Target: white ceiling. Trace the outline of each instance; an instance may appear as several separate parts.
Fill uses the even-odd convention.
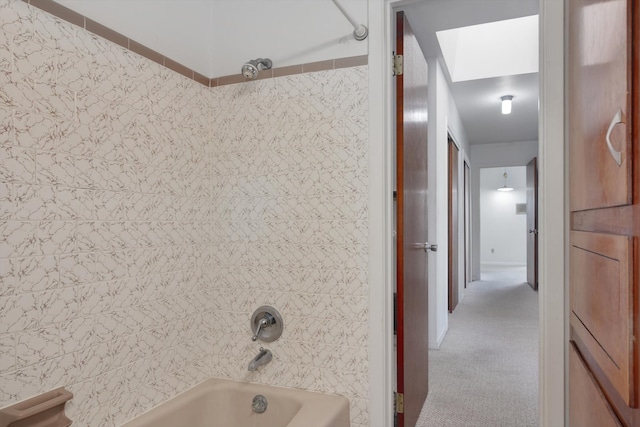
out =
[[[368,54],[368,43],[354,40],[352,26],[330,0],[55,0],[60,3],[209,77],[217,77],[239,73],[243,62],[263,56],[272,59],[274,67],[280,67],[337,58]],[[536,73],[516,76],[449,83],[470,144],[537,140],[538,85]],[[538,0],[417,0],[403,7],[426,57],[442,57],[435,35],[436,31],[538,14]],[[338,0],[356,21],[367,24],[367,0]],[[514,94],[513,113],[507,117],[500,114],[500,95]]]
[[[449,84],[470,144],[497,143],[523,141],[533,141],[538,139],[538,72],[504,77],[474,80],[452,83],[449,76]],[[442,64],[445,64],[435,33],[439,31],[538,14],[538,0],[422,0],[402,7],[426,57],[439,57]],[[504,95],[513,95],[513,112],[509,115],[501,115],[500,97]],[[447,75],[449,71],[443,66]]]
[[[330,0],[92,0],[54,0],[59,3],[136,41],[208,77],[218,77],[240,73],[241,66],[249,60],[261,57],[271,59],[275,68],[337,58],[367,55],[367,42],[357,42],[353,36],[353,27]],[[340,4],[357,21],[366,24],[367,12],[367,0],[340,0]]]

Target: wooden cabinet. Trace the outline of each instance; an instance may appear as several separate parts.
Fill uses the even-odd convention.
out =
[[[569,423],[570,427],[618,427],[622,425],[592,375],[573,344],[570,347],[569,359],[570,363],[570,370],[569,375],[570,387],[573,391],[570,396],[570,412]]]
[[[571,228],[569,256],[570,264],[570,340],[569,422],[571,426],[640,426],[639,392],[640,374],[638,332],[640,324],[640,302],[638,291],[640,240],[640,149],[638,138],[639,119],[640,21],[640,3],[636,0],[568,0],[568,51],[567,56],[569,165]]]
[[[605,373],[627,405],[635,407],[635,396],[633,384],[633,360],[631,356],[633,349],[633,335],[630,321],[633,317],[633,303],[630,273],[632,268],[630,256],[632,252],[631,239],[627,236],[575,231],[571,231],[570,254],[571,263],[570,302],[571,311],[570,323],[574,331]]]
[[[632,203],[631,184],[631,170],[632,162],[630,114],[631,96],[629,89],[632,77],[630,32],[631,0],[570,0],[569,23],[568,78],[570,107],[568,113],[569,118],[571,209],[576,211],[581,210],[624,205]]]

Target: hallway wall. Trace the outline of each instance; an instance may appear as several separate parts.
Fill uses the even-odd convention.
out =
[[[480,205],[479,201],[480,183],[480,169],[488,167],[524,166],[534,157],[538,157],[538,141],[524,141],[520,142],[493,144],[485,144],[473,145],[471,148],[471,193],[472,197],[471,202],[472,212],[471,216],[472,222],[472,280],[480,280]]]
[[[428,207],[428,240],[438,244],[438,251],[428,253],[429,305],[430,314],[429,321],[429,348],[438,348],[445,336],[448,326],[448,132],[452,135],[460,146],[459,167],[460,174],[459,183],[463,184],[463,162],[469,146],[464,129],[451,93],[442,67],[437,58],[428,58],[429,74],[428,90],[429,106],[429,128],[428,133],[429,165],[428,178],[429,184]],[[463,288],[464,266],[463,260],[459,265],[460,288]],[[464,260],[463,243],[463,233],[460,232],[459,259]],[[459,212],[464,212],[463,191],[459,191]],[[463,224],[463,215],[459,215],[461,231]]]
[[[505,168],[484,168],[480,170],[480,219],[481,227],[480,254],[481,268],[499,266],[526,266],[527,245],[527,213],[516,214],[516,204],[526,204],[526,167],[518,166]],[[506,170],[508,175],[507,184],[515,190],[508,192],[498,192],[497,188],[502,187],[505,182],[503,175]]]

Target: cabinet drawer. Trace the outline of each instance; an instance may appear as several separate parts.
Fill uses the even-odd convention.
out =
[[[631,272],[632,248],[632,239],[627,236],[571,231],[571,255],[570,288],[571,325],[595,360],[627,405],[636,407],[635,385],[633,381],[633,302]]]
[[[570,397],[569,408],[569,427],[619,427],[621,424],[606,399],[575,347],[571,342],[570,347],[569,363],[570,367],[569,376]]]

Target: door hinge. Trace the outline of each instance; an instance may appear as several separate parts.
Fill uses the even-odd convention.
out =
[[[394,410],[396,414],[403,414],[404,412],[404,397],[403,393],[400,393],[394,392]]]
[[[395,53],[394,52],[393,59],[393,75],[395,76],[402,75],[403,73],[403,55],[395,55]]]

